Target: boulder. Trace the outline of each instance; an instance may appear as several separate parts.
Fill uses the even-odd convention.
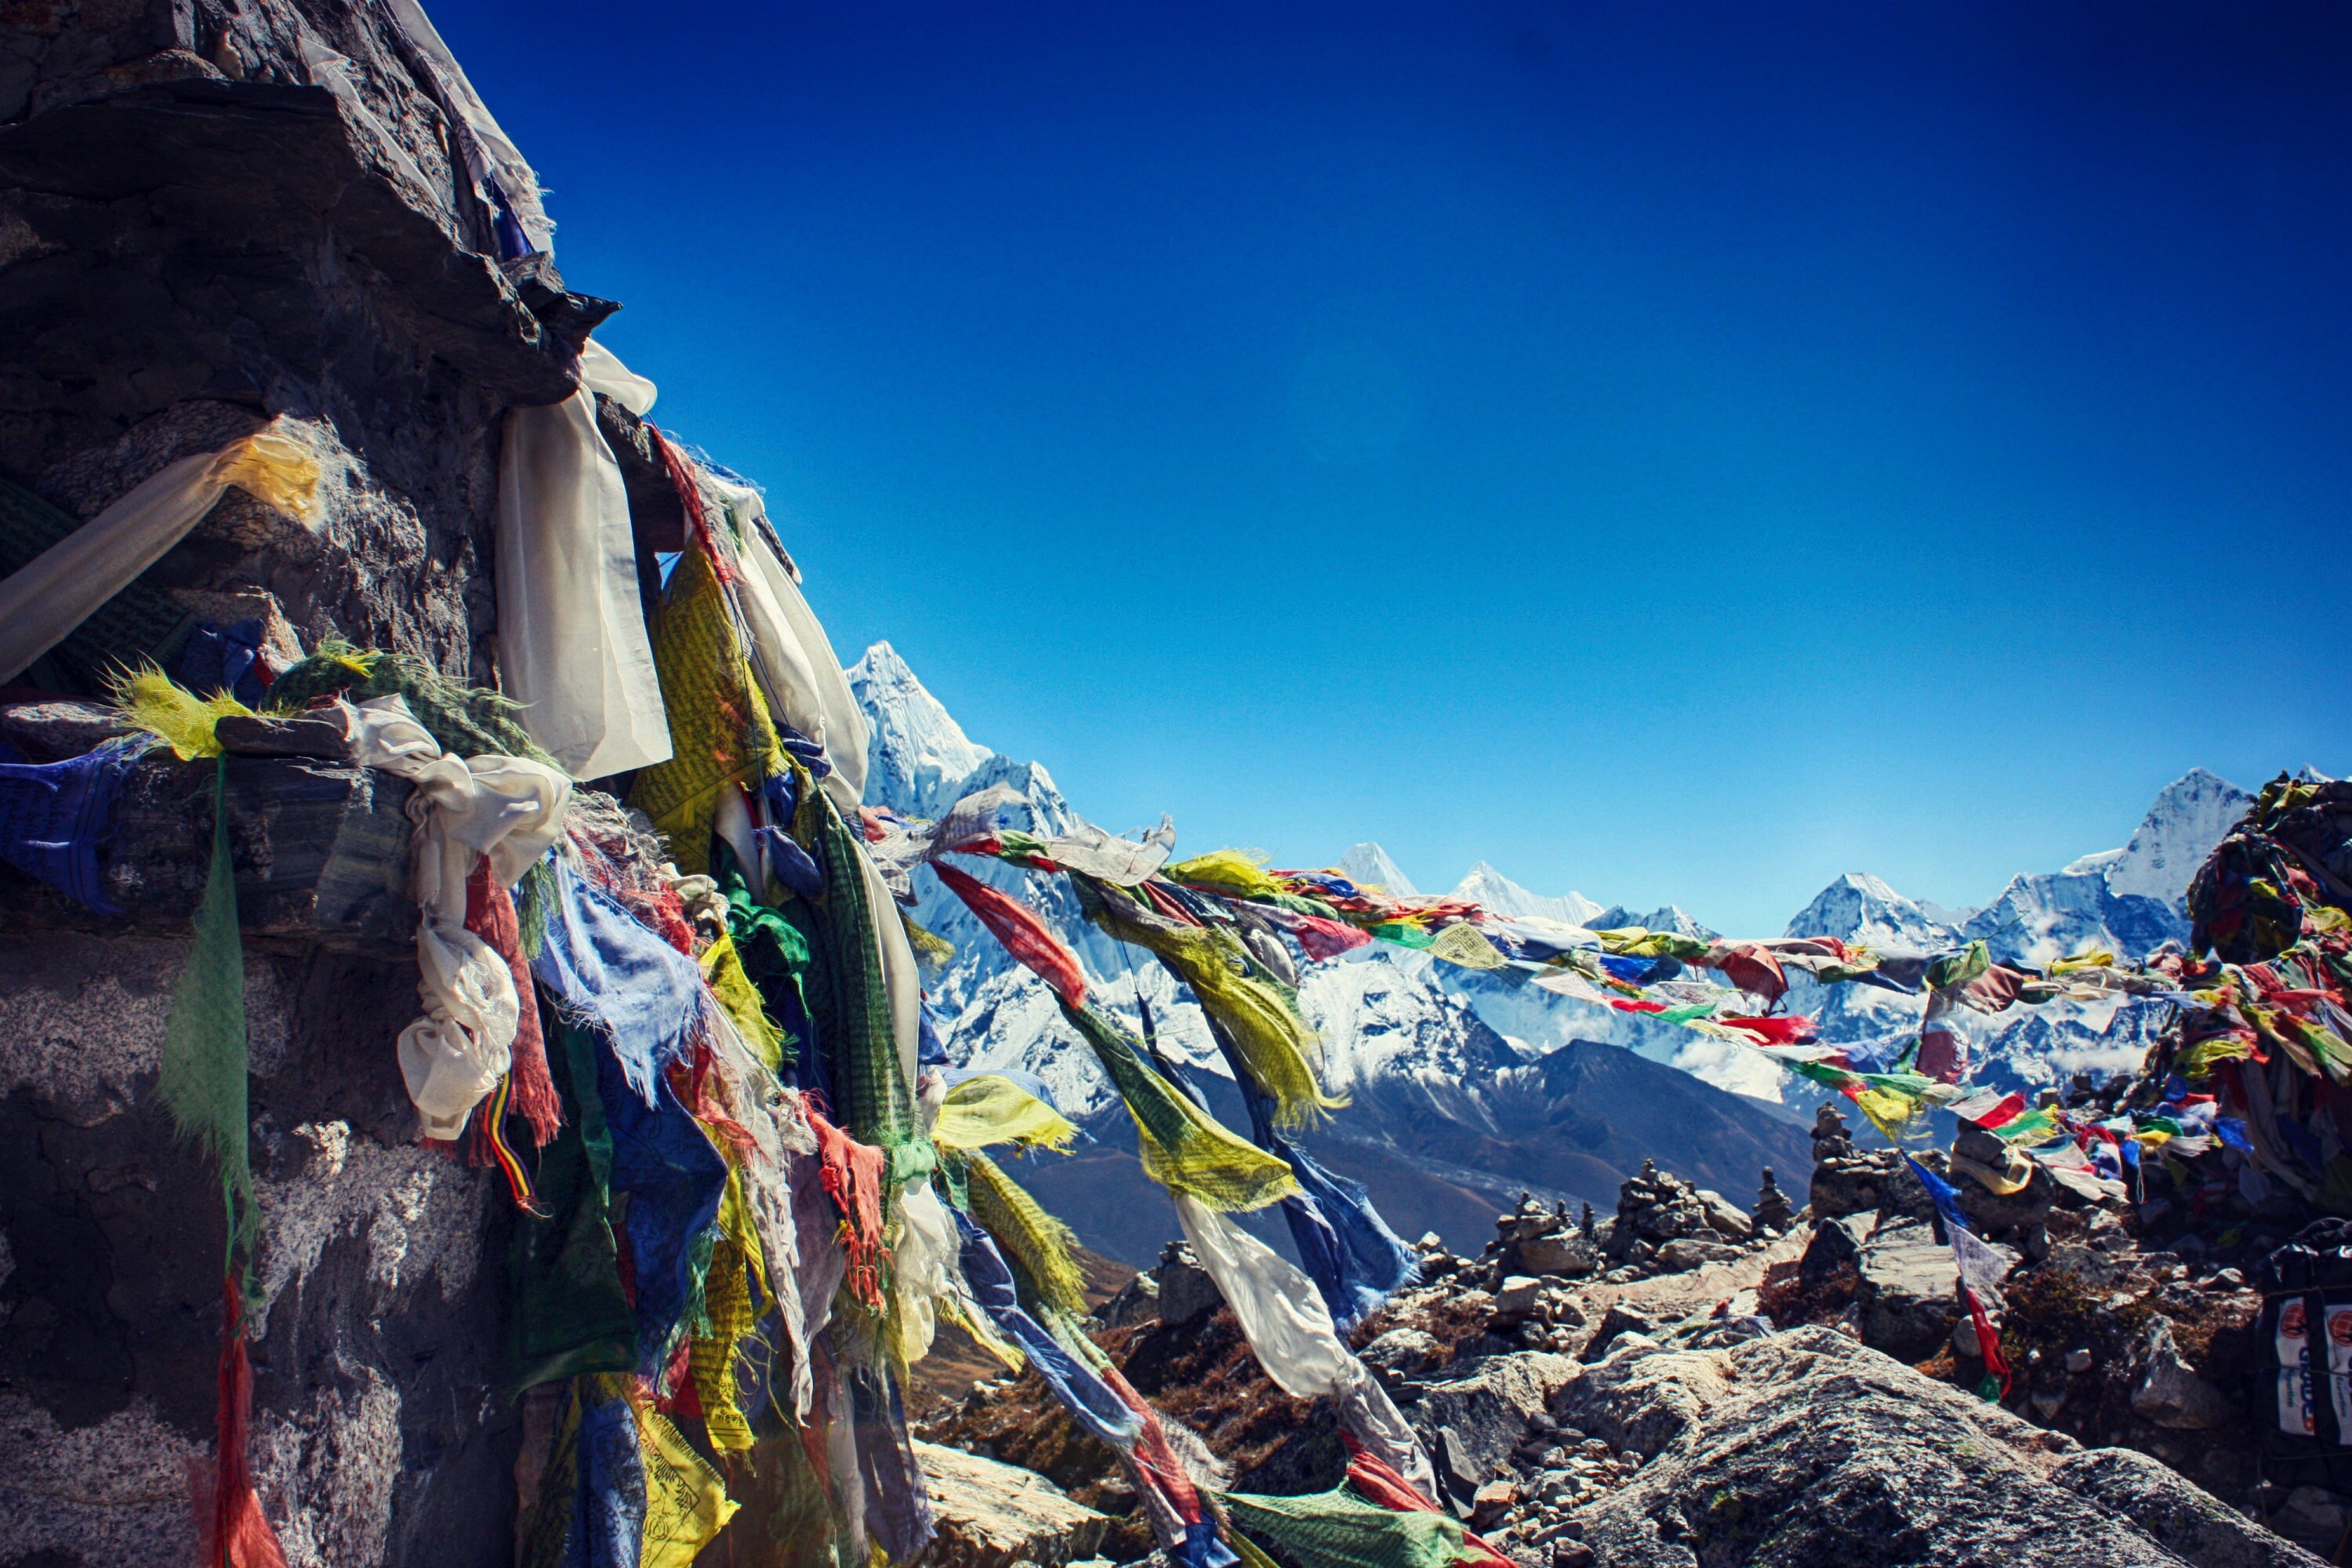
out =
[[[2159,1544],[2199,1568],[2317,1568],[2323,1560],[2226,1507],[2155,1458],[2133,1449],[2100,1448],[2068,1457],[2050,1473],[2053,1483],[2132,1521]]]
[[[1495,1319],[1507,1322],[1524,1321],[1535,1315],[1545,1281],[1537,1277],[1519,1275],[1506,1277],[1500,1283],[1495,1294],[1492,1314]]]
[[[2042,1430],[1824,1328],[1808,1327],[1717,1352],[1654,1352],[1594,1367],[1565,1392],[1559,1414],[1581,1429],[1651,1456],[1628,1481],[1571,1516],[1598,1561],[1617,1568],[1692,1568],[1692,1564],[1838,1564],[1842,1568],[1969,1563],[2013,1568],[2179,1568],[2185,1559],[2139,1527],[2135,1512],[2052,1479],[2053,1462],[2079,1450],[2069,1437]]]
[[[1817,1223],[1800,1262],[1800,1277],[1806,1284],[1817,1284],[1847,1267],[1858,1267],[1861,1249],[1875,1224],[1874,1215],[1866,1213],[1845,1215]]]
[[[1572,1292],[1550,1278],[1525,1276],[1507,1276],[1496,1293],[1490,1327],[1501,1331],[1527,1321],[1555,1325],[1580,1326],[1584,1320]]]
[[[2232,1403],[2222,1391],[2202,1379],[2179,1352],[2168,1319],[2153,1317],[2134,1354],[2139,1369],[2130,1399],[2134,1413],[2163,1427],[2188,1430],[2213,1429],[2229,1425],[2233,1417]]]
[[[1139,1273],[1099,1308],[1095,1315],[1106,1327],[1118,1327],[1157,1320],[1160,1316],[1160,1284],[1150,1273]]]
[[[1598,1265],[1598,1250],[1593,1242],[1580,1232],[1573,1229],[1524,1238],[1516,1243],[1514,1254],[1519,1273],[1575,1278],[1591,1274]]]
[[[1561,1389],[1571,1384],[1582,1372],[1577,1362],[1566,1356],[1542,1352],[1522,1352],[1486,1358],[1468,1376],[1424,1384],[1416,1418],[1432,1432],[1443,1426],[1449,1436],[1450,1462],[1457,1474],[1473,1486],[1516,1472],[1511,1464],[1512,1450],[1525,1440]]]
[[[1634,1333],[1653,1337],[1658,1331],[1659,1323],[1650,1316],[1621,1301],[1612,1304],[1585,1347],[1580,1359],[1587,1363],[1596,1362],[1608,1352],[1612,1343],[1622,1333]]]
[[[1909,1363],[1931,1356],[1949,1333],[1958,1308],[1956,1267],[1949,1247],[1936,1240],[1932,1227],[1923,1224],[1904,1223],[1878,1228],[1859,1249],[1856,1302],[1862,1308],[1863,1342]],[[1996,1247],[2013,1266],[2015,1253]]]
[[[1451,1358],[1447,1347],[1423,1330],[1408,1326],[1389,1330],[1370,1341],[1359,1354],[1367,1365],[1413,1376],[1444,1364]]]
[[[1742,1256],[1742,1249],[1729,1243],[1694,1237],[1682,1237],[1666,1242],[1659,1250],[1654,1259],[1657,1268],[1664,1272],[1680,1272],[1689,1270],[1707,1263],[1733,1261]]]
[[[1748,1239],[1754,1235],[1755,1224],[1750,1215],[1717,1193],[1700,1188],[1695,1194],[1704,1213],[1707,1225],[1718,1235],[1734,1239]]]
[[[943,1568],[1007,1568],[1019,1561],[1055,1568],[1095,1555],[1111,1522],[1107,1517],[1071,1500],[1051,1481],[1034,1471],[919,1440],[912,1445],[926,1482],[939,1538],[928,1561]]]
[[[1474,1493],[1471,1522],[1475,1529],[1486,1530],[1501,1520],[1502,1516],[1519,1501],[1519,1491],[1516,1483],[1507,1480],[1497,1480],[1480,1485]]]
[[[1158,1288],[1158,1320],[1164,1325],[1174,1326],[1191,1322],[1217,1310],[1223,1300],[1213,1277],[1196,1262],[1188,1245],[1174,1242],[1164,1251],[1160,1263],[1152,1270]]]
[[[2333,1554],[2352,1528],[2352,1510],[2342,1495],[2321,1487],[2305,1485],[2293,1488],[2269,1518],[2280,1534],[2286,1535],[2311,1551]]]

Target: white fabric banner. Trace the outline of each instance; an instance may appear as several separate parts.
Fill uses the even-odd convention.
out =
[[[653,386],[593,342],[583,353],[583,386],[563,403],[509,410],[501,455],[496,540],[499,663],[504,692],[523,706],[519,719],[533,738],[574,778],[593,779],[656,763],[671,756],[668,727],[642,608],[626,492],[616,460],[597,426],[593,394],[601,391],[640,415],[652,405]]]
[[[222,451],[185,457],[167,465],[0,583],[0,680],[12,680],[186,536],[233,484],[314,527],[320,521],[317,463],[306,447],[273,426],[233,443]]]
[[[834,771],[824,786],[845,816],[852,817],[862,798],[867,765],[868,726],[820,622],[810,609],[794,576],[768,542],[764,501],[756,490],[707,472],[703,475],[722,500],[741,535],[744,591],[740,595],[766,695],[793,727],[824,746]]]

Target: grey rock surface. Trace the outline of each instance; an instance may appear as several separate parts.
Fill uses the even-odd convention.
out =
[[[2318,1568],[2323,1559],[2243,1517],[2151,1457],[2132,1449],[2099,1448],[2067,1457],[2051,1473],[2052,1481],[2131,1521],[2158,1543],[2199,1568]]]
[[[1653,1315],[1622,1302],[1612,1302],[1585,1345],[1581,1359],[1590,1362],[1598,1360],[1607,1353],[1619,1335],[1626,1332],[1649,1335],[1656,1332],[1660,1325]]]
[[[1515,1246],[1514,1267],[1520,1273],[1576,1278],[1591,1273],[1598,1263],[1598,1250],[1591,1240],[1573,1228],[1520,1239]]]
[[[1919,1222],[1882,1226],[1860,1247],[1856,1261],[1860,1278],[1855,1299],[1863,1312],[1863,1342],[1908,1363],[1927,1359],[1949,1336],[1958,1307],[1956,1267],[1949,1246],[1937,1241],[1931,1227]]]
[[[1091,1557],[1101,1544],[1111,1521],[1070,1499],[1053,1482],[1036,1472],[932,1443],[916,1441],[915,1456],[926,1481],[939,1538],[927,1560],[943,1568],[1008,1568],[1020,1562],[1053,1568]]]
[[[1507,1475],[1512,1449],[1525,1440],[1557,1393],[1579,1376],[1579,1364],[1569,1357],[1543,1352],[1528,1352],[1489,1357],[1465,1377],[1425,1384],[1415,1415],[1415,1423],[1433,1435],[1441,1426],[1449,1430],[1457,1469],[1475,1485]]]
[[[313,952],[299,957],[247,952],[247,1005],[252,1045],[253,1155],[264,1229],[255,1271],[265,1300],[253,1323],[253,1458],[259,1494],[295,1568],[406,1563],[490,1567],[509,1561],[516,1416],[497,1391],[505,1216],[480,1173],[418,1147],[392,1037],[416,1007],[414,968]],[[0,936],[0,1236],[10,1267],[0,1273],[0,1562],[129,1568],[191,1559],[194,1547],[184,1462],[210,1451],[217,1344],[222,1215],[213,1172],[174,1135],[152,1089],[184,942],[61,933]]]
[[[447,105],[384,6],[336,0],[72,0],[5,7],[0,62],[0,474],[77,520],[89,518],[174,459],[215,449],[274,419],[318,461],[321,519],[314,528],[235,490],[140,579],[170,604],[215,619],[259,614],[279,655],[334,637],[421,656],[446,673],[489,685],[496,672],[491,554],[503,411],[562,399],[575,385],[577,344],[541,317],[495,257],[489,218],[452,154]],[[285,786],[231,792],[242,912],[268,930],[247,950],[253,1154],[261,1213],[251,1451],[258,1492],[293,1568],[489,1567],[511,1562],[517,1415],[499,1389],[506,1201],[482,1173],[417,1147],[393,1040],[416,1009],[415,963],[400,952],[414,906],[385,883],[407,835],[399,798],[344,767],[279,761],[235,763],[237,782],[268,774]],[[209,825],[209,787],[184,790],[160,769],[129,800],[178,851],[145,857],[135,895],[155,920],[97,931],[24,918],[18,881],[4,889],[18,918],[0,940],[0,1564],[138,1568],[194,1556],[185,1461],[208,1452],[214,1423],[222,1237],[216,1182],[153,1098],[157,1061]],[[331,908],[366,952],[330,952],[317,940],[322,878]],[[55,690],[88,695],[87,669],[62,668]]]
[[[2076,1446],[1824,1329],[1809,1328],[1751,1342],[1725,1352],[1636,1351],[1605,1360],[1567,1388],[1556,1411],[1563,1420],[1651,1457],[1627,1484],[1574,1516],[1597,1561],[1615,1568],[2176,1568],[2194,1561],[2142,1529],[2131,1512],[2054,1478]]]
[[[1662,1271],[1679,1272],[1695,1268],[1710,1262],[1727,1262],[1741,1257],[1741,1248],[1729,1243],[1694,1237],[1670,1240],[1660,1247],[1655,1258],[1656,1265]]]
[[[2229,1425],[2235,1414],[2229,1395],[2198,1374],[2180,1353],[2167,1319],[2153,1317],[2134,1353],[2139,1369],[2130,1397],[2133,1412],[2164,1427],[2185,1430],[2212,1429]]]
[[[1223,1298],[1213,1277],[1194,1260],[1188,1246],[1172,1245],[1152,1273],[1157,1285],[1158,1320],[1165,1326],[1187,1324],[1222,1307]]]

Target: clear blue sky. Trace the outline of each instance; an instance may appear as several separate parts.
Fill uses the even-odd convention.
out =
[[[628,306],[600,335],[663,389],[656,418],[763,482],[843,658],[887,637],[981,742],[1046,763],[1080,809],[1117,830],[1173,811],[1186,847],[1239,843],[1312,864],[1374,837],[1426,887],[1486,858],[1536,890],[1684,905],[1716,926],[1762,934],[1848,868],[1950,904],[2124,839],[2156,789],[2197,763],[2252,786],[2284,765],[2352,772],[2347,519],[2352,416],[2352,13],[2326,5],[742,5],[442,1],[435,17],[548,188],[566,279]]]

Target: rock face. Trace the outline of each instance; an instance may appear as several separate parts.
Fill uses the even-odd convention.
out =
[[[2079,1496],[2130,1519],[2157,1542],[2199,1568],[2315,1568],[2322,1560],[2230,1510],[2157,1460],[2130,1448],[2099,1448],[2070,1456],[2052,1471],[2051,1479]]]
[[[1576,1378],[1579,1364],[1569,1357],[1543,1352],[1524,1352],[1488,1358],[1468,1377],[1428,1384],[1423,1391],[1415,1420],[1433,1437],[1442,1430],[1454,1472],[1473,1486],[1485,1484],[1506,1472],[1511,1451],[1559,1390]]]
[[[333,637],[421,656],[449,675],[494,683],[496,614],[491,556],[502,414],[569,395],[592,303],[566,294],[544,258],[503,265],[491,216],[453,152],[453,101],[390,7],[333,0],[88,0],[5,6],[0,67],[0,476],[10,487],[6,571],[28,556],[18,525],[69,530],[176,458],[216,449],[275,419],[320,462],[322,521],[311,528],[236,490],[134,584],[149,632],[191,616],[262,619],[275,647]],[[230,822],[247,919],[254,1158],[264,1230],[257,1260],[252,1456],[259,1494],[295,1568],[509,1562],[516,1415],[498,1394],[503,1214],[484,1174],[418,1148],[392,1043],[416,1006],[415,962],[402,949],[415,909],[383,884],[407,843],[401,790],[342,766],[280,757],[233,766]],[[0,940],[0,1563],[143,1565],[194,1557],[185,1461],[210,1450],[223,1238],[215,1180],[153,1099],[156,1065],[210,821],[208,767],[142,769],[125,806],[154,852],[129,860],[136,917],[92,935],[2,889],[14,914]],[[93,665],[61,649],[25,679],[67,695],[89,695]]]
[[[1863,1342],[1905,1362],[1927,1359],[1949,1334],[1956,1308],[1956,1268],[1949,1247],[1937,1242],[1928,1226],[1913,1224],[1881,1228],[1864,1241],[1857,1254],[1858,1285],[1855,1300],[1863,1308]]]
[[[2233,1415],[2230,1400],[2221,1391],[2200,1376],[2180,1354],[2169,1323],[2160,1317],[2152,1320],[2136,1355],[2141,1372],[2130,1395],[2133,1412],[2164,1427],[2185,1430],[2213,1429],[2228,1425]]]
[[[545,257],[501,263],[496,220],[462,165],[448,89],[386,7],[316,0],[110,0],[10,7],[0,43],[0,473],[77,517],[88,517],[173,458],[217,447],[278,415],[322,461],[327,520],[314,531],[236,494],[141,580],[185,605],[225,593],[267,594],[308,646],[338,633],[364,647],[399,647],[488,685],[496,614],[488,571],[501,412],[561,400],[575,386],[578,341],[612,305],[567,293]]]
[[[2130,1459],[2106,1461],[1823,1328],[1764,1337],[1723,1352],[1671,1352],[1636,1344],[1587,1370],[1554,1403],[1559,1417],[1649,1458],[1627,1486],[1576,1515],[1582,1539],[1609,1568],[1690,1568],[1740,1564],[1808,1565],[1979,1564],[2006,1568],[2180,1568],[2182,1563],[2301,1564],[2308,1560],[2289,1543],[2241,1521],[2183,1480],[2137,1490],[2147,1473]]]
[[[1070,1500],[1056,1485],[1035,1472],[928,1442],[914,1444],[917,1459],[927,1483],[939,1537],[929,1560],[943,1568],[1007,1568],[1018,1562],[1055,1568],[1094,1555],[1111,1522],[1106,1516]]]
[[[392,1034],[416,1008],[414,968],[314,952],[299,958],[248,953],[246,999],[252,1042],[253,1156],[262,1216],[252,1451],[257,1486],[292,1564],[500,1564],[509,1561],[516,1416],[499,1398],[498,1284],[505,1224],[480,1173],[419,1148],[393,1054]],[[56,933],[0,936],[0,1226],[11,1267],[0,1271],[0,1562],[136,1566],[194,1557],[184,1462],[208,1452],[214,1422],[222,1223],[215,1177],[197,1153],[176,1141],[152,1088],[184,941]]]

